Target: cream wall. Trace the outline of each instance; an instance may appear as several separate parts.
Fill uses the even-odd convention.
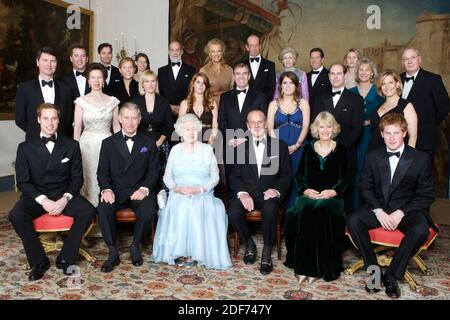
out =
[[[120,0],[73,0],[65,2],[73,3],[84,8],[92,10],[94,14],[94,52],[97,53],[96,48],[100,42],[108,42],[112,44],[116,54],[115,38],[120,39],[120,34],[123,33],[126,40],[126,50],[132,54],[134,50],[133,36],[137,38],[137,42],[138,50],[149,55],[152,69],[156,70],[161,66],[167,63],[168,23],[169,2],[157,0],[130,0],[126,1]],[[14,173],[10,163],[15,160],[17,145],[24,140],[24,133],[14,125],[14,121],[0,121],[0,177],[8,176]],[[91,61],[98,61],[98,56],[96,53]],[[117,61],[112,62],[117,65]]]

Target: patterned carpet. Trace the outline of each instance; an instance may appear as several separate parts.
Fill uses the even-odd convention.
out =
[[[242,262],[242,246],[239,258],[233,261],[234,267],[229,271],[215,271],[197,267],[190,269],[173,266],[153,264],[148,262],[150,254],[150,245],[145,248],[145,264],[140,267],[134,267],[130,261],[127,243],[131,240],[131,229],[127,226],[122,226],[120,240],[121,263],[111,274],[102,274],[99,269],[107,255],[106,248],[101,238],[89,251],[97,258],[97,262],[91,264],[80,258],[79,266],[81,270],[81,286],[76,289],[70,288],[69,278],[54,266],[55,254],[50,254],[51,267],[42,280],[34,282],[27,281],[26,261],[22,244],[9,223],[5,214],[0,214],[0,300],[11,299],[51,299],[72,300],[83,299],[100,300],[121,299],[127,300],[144,299],[177,299],[188,300],[192,299],[249,300],[303,300],[318,299],[327,300],[388,299],[383,291],[373,295],[367,294],[364,290],[366,275],[362,270],[352,276],[343,274],[338,280],[327,283],[322,280],[317,281],[310,285],[303,285],[299,288],[291,270],[283,266],[282,261],[276,260],[275,247],[273,252],[274,262],[274,271],[268,276],[264,276],[259,273],[259,262],[249,267]],[[409,269],[417,281],[425,289],[420,293],[412,292],[405,281],[399,282],[402,293],[401,299],[450,299],[450,227],[443,227],[434,247],[422,256],[434,273],[431,277],[422,275],[417,267],[411,264]],[[344,253],[344,266],[348,266],[358,259],[357,253],[351,248]],[[258,248],[261,253],[261,236],[257,234]]]

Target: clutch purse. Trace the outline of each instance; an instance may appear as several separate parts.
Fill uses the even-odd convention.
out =
[[[157,203],[159,208],[162,209],[164,208],[167,202],[168,192],[164,189],[161,189],[157,195]]]

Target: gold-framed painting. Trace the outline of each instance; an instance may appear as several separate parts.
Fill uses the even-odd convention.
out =
[[[66,2],[58,0],[0,0],[0,15],[2,19],[0,26],[0,120],[13,120],[15,111],[15,97],[18,84],[31,79],[37,76],[35,57],[37,50],[45,45],[55,48],[58,53],[57,59],[58,63],[56,78],[68,73],[73,69],[69,59],[71,45],[80,43],[87,48],[91,57],[93,50],[94,16],[92,11],[74,6]]]

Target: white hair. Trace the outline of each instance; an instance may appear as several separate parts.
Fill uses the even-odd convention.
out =
[[[198,133],[202,130],[202,123],[198,118],[197,116],[191,113],[187,113],[179,117],[174,125],[175,132],[180,136],[182,136],[183,128],[184,130],[184,125],[189,122],[193,123],[195,128]]]

